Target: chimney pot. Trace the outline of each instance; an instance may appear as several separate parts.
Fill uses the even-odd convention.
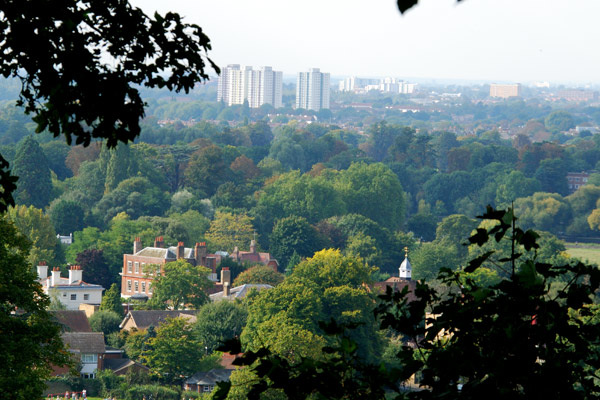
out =
[[[227,297],[229,296],[230,292],[231,279],[231,275],[230,271],[228,267],[223,267],[221,273],[221,283],[223,287],[223,295]]]
[[[142,250],[142,244],[141,239],[140,237],[136,237],[134,241],[133,250],[133,254],[135,254]]]
[[[38,277],[40,280],[45,279],[48,277],[48,267],[44,261],[41,261],[37,267]]]
[[[177,247],[177,259],[183,259],[184,257],[184,250],[185,252],[184,242],[179,241]]]

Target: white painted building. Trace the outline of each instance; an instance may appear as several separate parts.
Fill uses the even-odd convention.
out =
[[[282,71],[273,71],[271,67],[266,66],[255,69],[249,65],[241,69],[240,64],[230,64],[222,70],[218,80],[217,97],[217,101],[223,101],[229,105],[242,104],[247,100],[250,108],[257,108],[265,104],[270,104],[276,108],[282,107]]]
[[[321,109],[330,109],[330,73],[321,73],[319,68],[313,68],[306,72],[298,72],[296,94],[296,108],[318,111]]]
[[[379,79],[365,78],[349,77],[339,82],[339,91],[349,91],[357,93],[365,93],[373,90],[388,93],[410,94],[415,91],[417,84],[413,83],[409,83],[397,78],[387,77]]]
[[[49,277],[48,274],[48,267],[44,262],[37,266],[38,278],[38,282],[41,284],[45,294],[50,295],[56,292],[56,297],[65,305],[68,310],[78,310],[80,304],[101,304],[103,287],[99,285],[86,283],[82,279],[82,271],[81,267],[77,265],[71,266],[68,279],[60,276],[60,271],[58,267],[53,268]]]

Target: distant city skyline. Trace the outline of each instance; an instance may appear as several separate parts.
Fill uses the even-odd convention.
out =
[[[345,76],[378,77],[390,76],[411,79],[448,81],[515,82],[526,84],[537,81],[571,85],[600,84],[597,67],[600,63],[600,54],[595,49],[595,39],[600,37],[600,25],[596,20],[600,12],[600,2],[592,0],[572,0],[567,3],[561,0],[465,0],[457,4],[455,0],[422,0],[418,6],[403,15],[398,12],[395,1],[337,0],[320,1],[240,0],[198,1],[180,0],[132,0],[133,5],[143,8],[147,13],[173,11],[180,13],[186,22],[198,24],[211,39],[213,49],[209,54],[218,65],[236,64],[261,66],[267,64],[289,76],[315,67],[330,72],[332,78]]]

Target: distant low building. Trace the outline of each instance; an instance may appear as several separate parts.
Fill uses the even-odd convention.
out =
[[[577,191],[581,187],[587,184],[590,175],[586,172],[568,172],[567,177],[569,193],[571,194]]]
[[[502,98],[506,98],[517,97],[521,96],[521,85],[517,83],[518,84],[490,84],[490,97]]]
[[[580,102],[593,101],[598,99],[598,92],[589,90],[577,89],[570,89],[566,90],[562,90],[558,92],[557,97],[563,100],[571,102]]]
[[[221,381],[225,382],[230,380],[230,377],[233,370],[227,369],[214,369],[207,372],[198,372],[186,380],[183,385],[183,389],[186,391],[190,391],[198,393],[209,393],[213,391],[217,383]]]
[[[38,282],[41,284],[45,294],[50,295],[55,294],[57,299],[69,310],[78,310],[81,304],[100,304],[102,299],[102,293],[104,289],[101,285],[87,283],[83,281],[82,277],[83,271],[80,266],[76,265],[71,266],[69,270],[69,278],[64,278],[60,276],[60,269],[56,267],[52,269],[51,276],[48,276],[48,267],[45,262],[41,262],[37,267],[38,277]]]
[[[61,243],[61,244],[70,245],[73,243],[73,234],[71,233],[70,232],[69,236],[65,236],[58,234],[57,235],[57,239],[59,239]]]
[[[406,286],[408,289],[408,295],[407,297],[408,301],[412,301],[416,299],[415,295],[416,283],[412,279],[412,266],[408,258],[408,248],[405,247],[405,258],[399,268],[399,276],[395,277],[389,277],[387,280],[373,283],[370,289],[378,293],[385,293],[389,287],[394,292],[401,292]]]
[[[151,326],[158,327],[160,323],[164,322],[169,318],[184,318],[191,324],[196,321],[197,310],[132,310],[127,313],[119,326],[121,330],[129,331],[133,329],[139,330],[143,330],[147,329]]]
[[[239,251],[238,247],[235,247],[233,251],[229,256],[230,258],[239,263],[248,263],[257,264],[259,263],[273,268],[273,270],[277,272],[279,265],[277,260],[271,257],[271,253],[259,252],[256,251],[256,244],[255,240],[251,240],[250,247],[250,251]]]

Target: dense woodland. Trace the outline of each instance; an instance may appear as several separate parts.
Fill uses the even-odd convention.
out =
[[[479,109],[479,125],[514,118],[527,119],[520,134],[509,140],[493,129],[463,136],[437,128],[435,123],[420,128],[392,123],[385,119],[363,127],[342,128],[334,123],[268,123],[267,110],[233,107],[195,98],[212,95],[208,88],[184,102],[164,97],[151,98],[139,141],[130,146],[121,145],[110,151],[98,141],[87,147],[67,145],[47,134],[31,135],[32,123],[8,100],[0,113],[0,152],[12,163],[14,173],[20,177],[16,199],[19,206],[10,212],[26,231],[36,230],[31,262],[46,261],[51,265],[74,263],[83,252],[100,251],[109,273],[88,272],[87,279],[108,285],[117,281],[123,253],[130,252],[132,238],[139,235],[148,246],[155,236],[163,235],[167,243],[207,241],[210,251],[232,251],[235,246],[246,250],[255,233],[260,250],[271,252],[281,265],[281,272],[291,271],[295,263],[321,249],[332,248],[361,257],[364,262],[386,274],[396,273],[405,245],[410,249],[416,278],[435,277],[443,259],[459,267],[469,253],[460,243],[476,225],[474,218],[487,204],[503,208],[513,203],[521,225],[561,236],[594,237],[600,225],[600,211],[596,203],[600,189],[600,176],[593,173],[588,186],[568,196],[566,171],[594,171],[600,159],[600,136],[586,133],[574,138],[563,134],[578,121],[593,122],[599,113],[595,109],[580,107],[565,113],[531,100],[521,107],[522,100],[489,105],[467,99],[459,106],[448,106],[448,113],[460,114],[462,109]],[[59,247],[52,238],[58,235],[74,234],[74,244],[68,248]],[[238,113],[240,122],[213,121],[223,112]],[[177,120],[199,119],[194,123],[157,124],[159,117]],[[330,116],[331,120],[349,121],[342,111]],[[554,246],[548,255],[556,256],[562,247],[554,240]]]
[[[361,286],[395,275],[408,247],[414,278],[431,280],[443,293],[446,283],[433,281],[443,267],[458,270],[491,248],[511,252],[505,245],[464,245],[473,230],[486,224],[474,219],[488,204],[503,209],[513,204],[520,226],[541,231],[537,261],[559,264],[571,262],[558,235],[594,238],[600,228],[600,174],[592,174],[589,185],[568,196],[566,171],[594,171],[600,160],[600,136],[585,132],[575,137],[564,134],[578,123],[595,123],[600,114],[598,109],[583,106],[561,111],[535,99],[486,104],[464,97],[460,104],[447,104],[442,112],[410,115],[385,111],[386,104],[411,102],[406,97],[371,96],[381,104],[368,112],[345,108],[318,113],[239,106],[229,107],[212,101],[210,87],[182,99],[161,97],[160,90],[146,93],[149,106],[140,137],[134,144],[109,149],[98,141],[88,147],[70,146],[46,133],[32,135],[33,123],[8,99],[0,110],[0,150],[19,177],[16,204],[7,215],[33,243],[28,261],[33,265],[41,261],[65,269],[68,262],[83,265],[85,281],[109,288],[101,311],[91,322],[95,330],[105,331],[108,344],[126,349],[128,356],[146,364],[165,383],[217,365],[215,351],[222,340],[239,334],[246,350],[257,350],[264,346],[293,363],[300,357],[323,358],[322,348],[335,342],[318,322],[334,319],[337,323],[360,324],[349,336],[360,345],[359,358],[375,363],[382,360],[393,366],[402,338],[377,328],[372,311],[374,296]],[[192,326],[178,319],[151,330],[130,334],[118,333],[119,292],[123,253],[131,253],[133,240],[138,235],[146,246],[157,236],[164,236],[166,244],[207,242],[209,251],[247,250],[254,237],[260,250],[270,252],[280,263],[280,274],[227,260],[236,283],[270,283],[277,288],[253,295],[242,303],[209,304],[189,287],[204,288],[208,282],[191,280],[207,271],[176,265],[170,267],[176,286],[189,279],[185,294],[161,293],[157,282],[153,301],[139,307],[159,308],[202,307],[201,318]],[[482,285],[491,285],[511,275],[501,269],[481,267],[469,278]],[[248,370],[234,373],[232,398],[245,398]],[[494,126],[520,127],[520,133],[509,141]],[[452,116],[475,115],[468,127],[456,125]],[[59,245],[55,236],[73,233],[74,241],[70,246]],[[160,349],[176,342],[182,351],[170,355]],[[340,103],[356,101],[351,95],[336,94]],[[309,114],[318,121],[306,124],[301,117]]]

